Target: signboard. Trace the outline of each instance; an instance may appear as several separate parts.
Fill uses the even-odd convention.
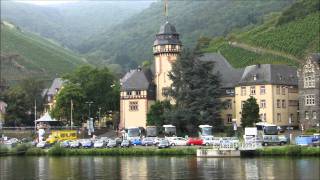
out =
[[[93,118],[90,118],[87,122],[88,135],[92,135],[90,134],[94,132],[93,119]]]
[[[248,136],[257,136],[257,128],[255,127],[248,127],[246,128],[245,129],[245,135]]]

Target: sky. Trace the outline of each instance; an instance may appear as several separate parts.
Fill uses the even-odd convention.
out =
[[[80,1],[78,0],[17,0],[17,2],[27,3],[37,5],[53,5],[58,4],[73,3]]]

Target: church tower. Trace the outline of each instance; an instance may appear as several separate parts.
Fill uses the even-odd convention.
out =
[[[160,101],[167,99],[166,95],[165,97],[166,92],[172,83],[168,75],[172,68],[172,63],[176,61],[181,52],[182,46],[180,39],[175,27],[167,21],[160,27],[159,33],[156,36],[153,47],[153,51],[155,62],[155,68],[154,81],[156,85],[156,99]]]

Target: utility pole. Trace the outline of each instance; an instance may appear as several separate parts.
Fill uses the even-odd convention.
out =
[[[34,105],[34,114],[35,112],[34,118],[35,130],[36,132],[36,127],[37,113],[36,100],[35,98]]]
[[[99,128],[101,128],[101,107],[99,107],[99,122],[98,120],[99,124]]]

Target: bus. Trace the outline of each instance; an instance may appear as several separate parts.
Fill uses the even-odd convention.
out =
[[[141,137],[141,129],[138,127],[131,127],[127,128],[125,135],[127,140],[137,140],[139,139],[140,141]]]
[[[163,125],[164,129],[164,133],[165,137],[171,137],[176,136],[176,127],[170,124],[171,125]]]
[[[212,128],[212,126],[208,125],[199,125],[200,130],[199,134],[200,138],[209,138],[213,137]]]
[[[278,135],[278,129],[276,125],[267,123],[265,122],[258,122],[260,123],[256,123],[256,126],[259,134],[266,135]]]

